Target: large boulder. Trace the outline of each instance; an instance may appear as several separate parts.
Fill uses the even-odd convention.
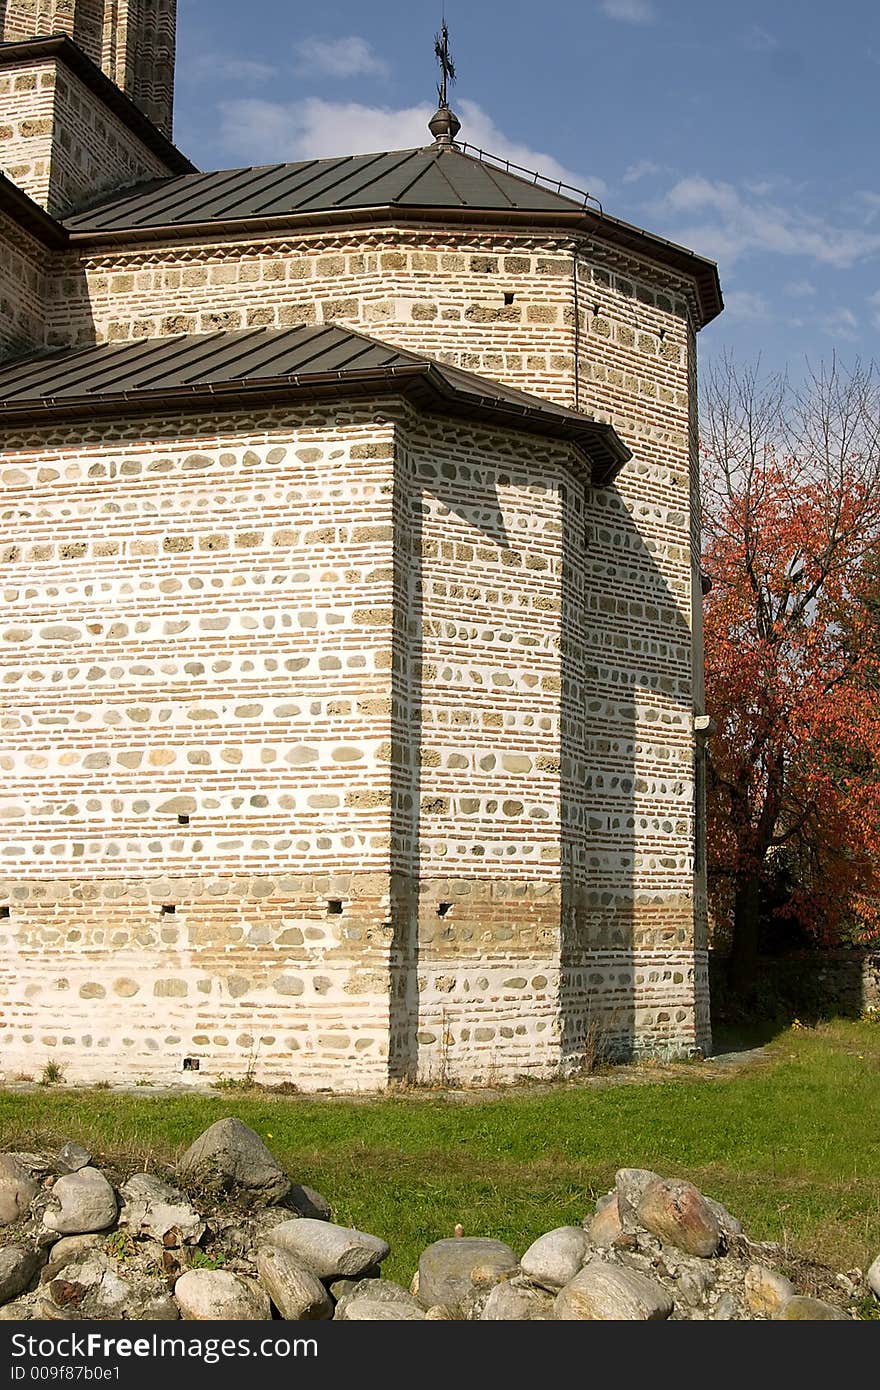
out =
[[[87,1149],[73,1141],[67,1141],[59,1152],[56,1160],[58,1168],[64,1173],[70,1173],[78,1171],[92,1164],[92,1155]]]
[[[796,1295],[789,1299],[775,1315],[774,1320],[849,1320],[844,1312],[830,1304],[821,1300],[806,1296]]]
[[[553,1318],[553,1296],[542,1289],[531,1288],[518,1280],[514,1282],[506,1280],[492,1287],[480,1314],[481,1320],[546,1320]]]
[[[284,1320],[325,1320],[333,1317],[333,1302],[324,1286],[315,1274],[289,1253],[277,1247],[266,1245],[256,1253],[256,1265],[260,1280]]]
[[[535,1283],[554,1290],[562,1288],[571,1281],[583,1265],[589,1246],[589,1240],[583,1228],[567,1226],[558,1228],[541,1236],[527,1249],[520,1262],[523,1273]]]
[[[615,1178],[618,1214],[622,1229],[633,1234],[639,1227],[637,1212],[638,1206],[644,1192],[651,1183],[660,1179],[660,1175],[651,1170],[633,1169],[626,1168],[617,1171]]]
[[[486,1291],[518,1270],[517,1257],[509,1246],[501,1242],[486,1238],[456,1237],[435,1242],[422,1253],[419,1263],[417,1297],[424,1309],[440,1303],[455,1311],[467,1303],[477,1289]]]
[[[223,1191],[234,1188],[256,1203],[267,1204],[282,1201],[291,1189],[291,1182],[277,1161],[258,1135],[236,1118],[229,1117],[211,1125],[189,1148],[179,1161],[178,1170],[182,1176]]]
[[[0,1251],[0,1305],[7,1304],[25,1291],[35,1278],[44,1262],[45,1256],[43,1252],[38,1253],[19,1247],[8,1247]]]
[[[197,1269],[187,1272],[178,1278],[174,1286],[174,1296],[184,1320],[224,1321],[233,1320],[271,1320],[271,1305],[266,1293],[255,1281],[224,1270]]]
[[[390,1303],[397,1304],[416,1311],[419,1317],[423,1316],[423,1310],[415,1297],[401,1286],[390,1280],[366,1278],[352,1284],[338,1300],[334,1316],[338,1320],[349,1320],[349,1310],[355,1303],[365,1299],[373,1303]]]
[[[15,1154],[8,1153],[0,1153],[0,1227],[11,1225],[25,1216],[38,1192],[38,1188],[30,1173]]]
[[[117,1198],[112,1186],[100,1171],[90,1166],[57,1179],[43,1213],[43,1223],[47,1230],[66,1235],[99,1232],[113,1226],[117,1216]]]
[[[658,1178],[646,1186],[638,1203],[637,1218],[642,1227],[657,1238],[691,1255],[707,1258],[717,1254],[722,1238],[722,1230],[718,1220],[696,1187],[684,1180]]]
[[[746,1306],[749,1312],[756,1317],[776,1318],[790,1299],[796,1295],[795,1286],[784,1276],[777,1271],[756,1263],[748,1268],[745,1275],[743,1289]]]
[[[595,1213],[585,1224],[590,1244],[599,1248],[610,1247],[622,1233],[623,1229],[620,1217],[618,1192],[614,1191],[598,1201]]]
[[[184,1194],[153,1174],[135,1173],[119,1188],[123,1203],[119,1218],[119,1226],[128,1228],[133,1236],[146,1236],[168,1247],[198,1243],[205,1231],[205,1224]]]
[[[425,1320],[425,1311],[419,1305],[411,1306],[394,1302],[385,1302],[364,1298],[353,1303],[346,1312],[345,1320]]]
[[[669,1318],[673,1310],[673,1299],[657,1281],[630,1269],[613,1264],[597,1256],[590,1260],[568,1285],[556,1297],[554,1310],[557,1320],[663,1320]]]
[[[370,1268],[381,1263],[391,1251],[387,1241],[373,1235],[318,1219],[299,1218],[276,1225],[267,1235],[268,1242],[294,1256],[321,1279],[358,1278]]]

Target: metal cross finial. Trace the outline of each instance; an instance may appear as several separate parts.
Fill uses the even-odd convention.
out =
[[[446,109],[448,105],[448,83],[456,81],[456,74],[455,67],[449,53],[449,38],[448,29],[444,17],[440,33],[435,36],[435,54],[440,65],[441,73],[441,80],[437,88],[441,109]]]

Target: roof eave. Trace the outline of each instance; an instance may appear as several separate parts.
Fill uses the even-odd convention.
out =
[[[67,230],[17,185],[0,172],[0,209],[21,227],[48,249],[62,249],[70,243]]]
[[[717,264],[681,246],[608,215],[585,209],[542,211],[513,209],[435,208],[398,204],[388,204],[374,207],[343,208],[269,216],[248,217],[108,230],[84,230],[68,227],[72,244],[95,245],[120,245],[169,240],[179,242],[239,234],[266,233],[369,223],[404,221],[434,226],[483,224],[510,227],[538,227],[591,234],[654,261],[694,281],[700,310],[700,328],[722,313],[723,303]]]
[[[608,486],[632,454],[609,425],[592,422],[573,413],[555,415],[536,407],[521,406],[488,396],[476,398],[456,389],[433,362],[415,362],[385,367],[263,379],[258,382],[200,383],[185,387],[142,389],[114,394],[47,397],[37,401],[0,403],[0,424],[4,429],[47,422],[62,410],[66,421],[174,411],[194,411],[207,406],[213,409],[230,409],[353,396],[401,394],[420,406],[467,418],[494,419],[505,426],[566,440],[578,446],[589,465],[584,475],[593,486]]]

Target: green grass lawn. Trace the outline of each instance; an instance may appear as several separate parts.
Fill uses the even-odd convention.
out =
[[[388,1275],[408,1281],[423,1247],[462,1223],[467,1234],[491,1235],[508,1241],[519,1253],[540,1233],[560,1224],[579,1223],[597,1195],[608,1189],[618,1166],[641,1166],[689,1178],[739,1216],[753,1238],[785,1241],[800,1252],[842,1269],[867,1265],[880,1251],[880,1023],[837,1022],[781,1033],[762,1060],[738,1070],[707,1064],[645,1071],[638,1084],[569,1086],[464,1102],[424,1093],[360,1101],[242,1092],[166,1097],[45,1086],[26,1092],[0,1091],[0,1148],[32,1148],[72,1137],[91,1146],[97,1158],[165,1167],[211,1122],[232,1113],[257,1130],[296,1180],[319,1189],[333,1203],[335,1219],[386,1236],[393,1246]]]

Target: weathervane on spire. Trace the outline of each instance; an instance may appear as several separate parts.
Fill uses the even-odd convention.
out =
[[[456,80],[456,70],[449,51],[449,35],[444,13],[440,32],[435,35],[435,54],[440,67],[441,79],[437,88],[439,99],[439,109],[429,123],[429,129],[435,140],[435,145],[440,148],[454,146],[456,137],[461,128],[461,123],[448,104],[448,85]]]
[[[455,67],[449,52],[449,37],[447,25],[444,16],[440,31],[435,37],[435,52],[441,71],[441,80],[437,87],[440,105],[442,109],[448,109],[448,83],[456,81],[456,74]]]

